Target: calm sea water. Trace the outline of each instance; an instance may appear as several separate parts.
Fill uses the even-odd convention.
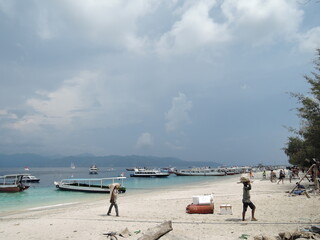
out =
[[[105,194],[97,193],[89,193],[62,191],[58,190],[54,185],[54,181],[59,181],[66,178],[93,178],[116,177],[123,173],[126,178],[124,181],[124,185],[127,189],[127,194],[142,191],[165,188],[174,186],[178,188],[189,184],[210,181],[216,181],[222,177],[199,177],[177,176],[173,174],[165,178],[136,178],[130,177],[130,173],[123,168],[117,168],[113,169],[103,168],[99,168],[99,174],[90,176],[88,168],[78,168],[74,169],[68,168],[33,168],[28,171],[24,171],[24,169],[10,168],[5,169],[0,169],[0,176],[8,174],[28,173],[41,179],[39,183],[29,183],[30,187],[29,189],[23,192],[15,193],[0,193],[0,214],[16,211],[20,211],[59,204],[67,204],[69,203],[97,199],[102,199],[106,198]]]

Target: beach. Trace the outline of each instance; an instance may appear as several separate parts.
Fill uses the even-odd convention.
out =
[[[290,182],[286,179],[283,184],[272,183],[268,180],[261,180],[261,174],[254,174],[252,181],[251,199],[256,207],[256,217],[259,221],[251,221],[251,212],[250,207],[246,214],[246,221],[242,221],[241,217],[242,211],[242,197],[243,185],[238,183],[240,175],[222,177],[217,181],[211,182],[208,176],[205,183],[197,184],[191,184],[181,187],[169,187],[165,189],[148,190],[142,193],[127,193],[118,195],[119,217],[115,217],[114,208],[110,216],[106,216],[109,205],[109,195],[105,195],[101,200],[78,202],[72,202],[68,204],[39,208],[29,209],[25,211],[0,216],[0,238],[9,240],[18,239],[75,239],[79,240],[98,239],[109,239],[104,233],[113,232],[120,232],[127,228],[131,232],[131,236],[125,238],[118,236],[118,239],[139,239],[147,230],[167,221],[172,221],[172,231],[160,239],[209,239],[239,239],[239,237],[250,239],[260,235],[271,236],[276,236],[281,232],[291,232],[320,223],[320,196],[310,193],[310,199],[305,195],[290,196],[287,192],[292,190],[297,180]],[[210,194],[214,194],[214,214],[186,214],[186,206],[192,203],[192,196]],[[230,204],[232,208],[232,215],[220,215],[220,206],[224,204]],[[301,182],[307,187],[309,183],[306,179]]]

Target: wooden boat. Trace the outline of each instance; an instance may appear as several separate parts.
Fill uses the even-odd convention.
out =
[[[131,177],[166,177],[170,175],[171,174],[167,171],[162,171],[155,169],[134,169],[134,170],[133,174],[130,174]]]
[[[212,168],[192,168],[188,169],[184,169],[175,171],[174,174],[176,174],[178,176],[224,176],[227,174],[223,171],[220,171],[216,169]]]
[[[214,212],[214,206],[213,204],[203,205],[193,204],[189,204],[186,208],[186,212],[190,214],[213,214]]]
[[[27,174],[14,174],[10,175],[0,176],[0,192],[21,192],[29,188],[29,186],[24,184],[23,183],[23,177]]]
[[[114,177],[112,178],[85,178],[77,179],[73,178],[69,179],[64,179],[59,182],[54,182],[55,185],[57,189],[68,191],[78,191],[82,192],[99,193],[110,193],[110,190],[109,185],[117,182],[121,181],[121,186],[119,190],[119,193],[123,193],[127,191],[123,184],[123,180],[127,177]]]

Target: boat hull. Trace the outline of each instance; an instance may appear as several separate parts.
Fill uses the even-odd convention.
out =
[[[176,174],[178,176],[224,176],[227,174],[219,172],[200,173],[196,173],[180,172],[174,172],[174,174]]]
[[[135,177],[148,178],[156,178],[167,177],[171,174],[167,173],[162,173],[164,174],[139,174],[141,175],[135,174],[130,174],[131,177]]]
[[[27,183],[39,183],[40,181],[40,179],[23,179],[22,182]]]
[[[59,190],[68,191],[88,192],[89,193],[110,193],[110,185],[115,183],[115,181],[122,181],[122,185],[119,189],[119,193],[125,193],[126,189],[123,185],[123,179],[125,179],[125,177],[117,177],[113,178],[101,178],[79,179],[64,179],[58,182],[56,181],[55,180],[54,184]]]
[[[81,186],[63,185],[59,185],[59,184],[55,186],[60,190],[67,191],[90,192],[91,193],[110,193],[110,189],[108,188],[95,187],[91,186],[89,187]],[[123,187],[122,186],[119,190],[119,193],[125,193],[126,191],[127,190]]]
[[[7,185],[2,185],[4,186],[0,186],[0,192],[8,192],[6,193],[13,192],[21,192],[29,188],[29,186],[24,186],[22,187],[14,185],[15,186],[11,185],[13,186]]]

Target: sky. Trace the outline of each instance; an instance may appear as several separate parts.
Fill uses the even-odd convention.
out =
[[[44,155],[63,155],[93,154],[97,156],[114,155],[133,155],[175,157],[188,161],[211,161],[228,165],[269,164],[287,164],[288,160],[282,149],[291,135],[287,127],[298,128],[300,121],[295,110],[298,105],[296,100],[290,96],[291,92],[308,94],[309,87],[303,76],[313,72],[316,48],[320,48],[320,2],[311,0],[154,0],[67,0],[26,0],[0,0],[0,154],[33,153]]]

